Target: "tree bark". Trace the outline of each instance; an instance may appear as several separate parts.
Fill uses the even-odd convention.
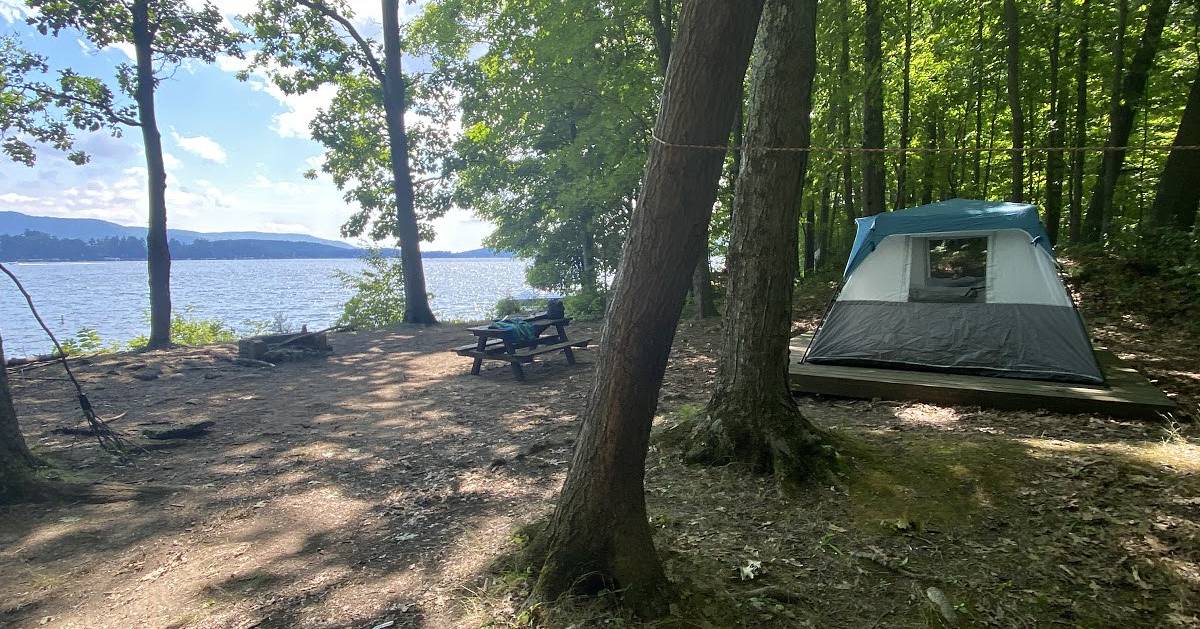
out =
[[[806,208],[805,216],[803,224],[803,232],[804,236],[803,247],[804,254],[803,275],[809,275],[815,270],[816,258],[816,254],[815,249],[817,236],[816,231],[816,214],[813,201],[810,197],[804,204]]]
[[[900,126],[900,150],[897,167],[897,188],[894,208],[898,210],[904,208],[908,203],[907,186],[907,151],[910,139],[911,71],[912,35],[912,20],[913,4],[912,0],[906,0],[905,25],[903,60],[902,96]]]
[[[7,504],[27,499],[35,492],[34,470],[38,462],[28,448],[20,431],[6,370],[2,339],[0,339],[0,504]]]
[[[384,42],[383,87],[384,103],[397,216],[397,236],[401,251],[401,262],[404,274],[405,308],[404,319],[405,323],[433,324],[437,322],[430,308],[420,249],[420,240],[408,151],[408,143],[404,119],[406,108],[406,85],[401,66],[402,56],[399,27],[399,0],[382,0],[382,34]]]
[[[880,0],[865,0],[864,90],[863,147],[869,149],[882,149],[884,142],[884,128],[883,111],[884,103],[881,32],[882,20]],[[864,156],[863,181],[863,211],[865,216],[875,215],[885,211],[885,177],[884,154],[880,152],[865,152]]]
[[[1151,225],[1160,228],[1172,227],[1185,234],[1190,233],[1195,226],[1200,196],[1200,187],[1195,179],[1200,173],[1200,150],[1171,150],[1160,176],[1151,213]],[[1198,67],[1173,146],[1200,146],[1200,67]]]
[[[1101,238],[1103,233],[1103,226],[1107,221],[1106,214],[1111,214],[1116,181],[1119,167],[1116,161],[1110,158],[1110,151],[1105,151],[1102,155],[1100,171],[1084,219],[1084,240],[1095,241]],[[1117,29],[1113,42],[1113,70],[1109,102],[1109,132],[1106,146],[1118,146],[1112,142],[1118,133],[1120,110],[1121,89],[1124,71],[1125,49],[1125,41],[1128,18],[1128,0],[1118,0],[1118,12]]]
[[[976,40],[975,80],[976,84],[974,109],[975,123],[974,152],[972,156],[973,166],[972,188],[975,195],[979,198],[986,198],[986,190],[981,189],[981,166],[983,123],[984,72],[982,50],[984,42],[984,12],[979,10],[977,19]]]
[[[631,223],[616,276],[593,381],[568,475],[545,536],[544,560],[535,590],[538,597],[552,600],[569,591],[595,591],[602,587],[620,588],[627,603],[643,617],[665,615],[671,592],[652,542],[644,498],[644,468],[650,429],[673,337],[694,268],[704,249],[703,239],[715,199],[725,152],[665,145],[655,141],[651,148],[639,202]],[[654,134],[670,144],[726,145],[762,6],[761,0],[689,0],[683,8]]]
[[[831,258],[829,249],[832,235],[832,226],[830,221],[831,203],[831,191],[827,176],[822,186],[820,201],[820,208],[818,222],[818,238],[815,264],[818,269],[826,266]]]
[[[1089,21],[1090,17],[1089,0],[1082,1],[1077,44],[1075,90],[1074,147],[1082,147],[1087,145],[1089,56]],[[1075,243],[1081,241],[1082,229],[1083,179],[1086,162],[1086,157],[1084,151],[1076,150],[1071,153],[1071,178],[1069,220],[1069,241]]]
[[[1062,0],[1053,0],[1053,9],[1054,29],[1049,53],[1050,87],[1049,100],[1051,109],[1049,118],[1050,126],[1048,137],[1048,143],[1051,148],[1063,146],[1065,120],[1064,105],[1060,96],[1060,83],[1061,11]],[[1064,167],[1064,154],[1057,151],[1050,151],[1046,156],[1046,206],[1045,224],[1051,244],[1058,243],[1058,236],[1061,219]]]
[[[715,295],[712,284],[707,245],[708,234],[706,230],[705,237],[705,252],[693,271],[692,286],[692,295],[695,308],[695,315],[697,319],[711,318],[719,315],[715,303]]]
[[[735,198],[730,243],[733,252],[716,388],[707,408],[707,417],[689,431],[685,459],[717,465],[738,461],[786,482],[799,481],[824,466],[819,433],[800,413],[792,397],[788,381],[789,349],[793,288],[797,270],[797,231],[808,153],[751,151],[746,157]],[[816,0],[768,0],[756,44],[747,132],[748,146],[808,146],[810,141],[811,87],[816,65],[815,42]]]
[[[165,192],[166,188],[166,177],[160,133],[157,125],[155,105],[156,82],[153,63],[153,36],[149,22],[149,0],[135,0],[131,10],[137,81],[135,95],[147,169],[149,209],[147,241],[150,306],[150,333],[147,347],[153,349],[171,345],[171,320],[172,310],[170,284],[171,259],[168,240]]]
[[[671,50],[672,38],[671,30],[663,18],[662,4],[661,0],[648,0],[646,11],[655,40],[657,57],[660,75],[665,77],[668,68]]]
[[[1023,203],[1024,167],[1024,120],[1021,102],[1020,84],[1020,16],[1015,0],[1005,0],[1003,4],[1006,33],[1007,91],[1012,120],[1011,127],[1012,153],[1011,157],[1012,183],[1010,201]]]

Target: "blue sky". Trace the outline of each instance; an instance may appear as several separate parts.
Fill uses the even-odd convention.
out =
[[[203,231],[248,230],[303,233],[338,239],[340,226],[353,211],[326,175],[309,182],[301,173],[320,164],[322,148],[308,137],[308,122],[333,94],[328,89],[299,96],[285,96],[260,75],[241,83],[234,75],[245,63],[226,57],[213,64],[189,63],[158,88],[157,110],[168,173],[168,226]],[[146,224],[144,165],[140,132],[134,127],[118,138],[102,133],[80,135],[78,145],[92,156],[91,164],[75,166],[51,149],[41,150],[34,168],[0,161],[0,209],[50,216],[97,218],[127,225]],[[75,34],[63,33],[57,38],[42,36],[22,22],[26,10],[21,0],[0,0],[0,32],[16,35],[26,48],[47,56],[53,69],[72,67],[82,74],[110,78],[117,64],[130,60],[129,48],[96,49]],[[455,209],[435,224],[437,237],[423,248],[455,251],[476,248],[492,228],[466,210]],[[379,0],[352,0],[360,28],[366,33],[378,32]],[[213,3],[231,20],[253,9],[252,0],[217,0]],[[418,5],[400,4],[410,16],[420,10]]]

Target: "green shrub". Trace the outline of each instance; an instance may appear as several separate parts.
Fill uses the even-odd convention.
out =
[[[121,348],[114,346],[106,347],[99,333],[95,328],[83,327],[76,332],[73,337],[60,340],[63,355],[74,357],[111,353]]]
[[[234,342],[239,338],[234,329],[218,319],[202,318],[196,315],[194,306],[189,305],[181,311],[174,311],[171,322],[171,341],[176,344],[195,346]],[[148,345],[149,340],[147,336],[139,336],[129,342],[129,349],[140,349]]]
[[[563,303],[567,316],[577,320],[586,321],[598,321],[604,318],[607,299],[607,293],[598,291],[583,291],[563,298]]]
[[[348,288],[355,292],[344,306],[337,323],[360,329],[380,329],[403,323],[405,307],[403,268],[400,260],[384,258],[379,250],[371,249],[362,259],[366,268],[357,273],[337,272],[337,278]]]
[[[516,299],[510,296],[506,296],[497,302],[491,312],[491,318],[496,319],[500,319],[512,315],[530,314],[537,312],[544,311],[547,306],[548,300],[544,298]]]

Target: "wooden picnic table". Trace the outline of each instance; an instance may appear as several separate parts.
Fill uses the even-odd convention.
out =
[[[471,375],[479,375],[482,363],[486,359],[506,361],[510,363],[515,378],[522,382],[525,377],[522,364],[533,362],[534,356],[562,350],[568,364],[575,364],[573,349],[586,347],[593,339],[589,338],[569,340],[565,329],[571,322],[570,318],[535,317],[524,321],[534,327],[534,337],[529,339],[520,339],[514,331],[484,325],[467,328],[476,338],[476,342],[453,348],[458,355],[474,357]]]

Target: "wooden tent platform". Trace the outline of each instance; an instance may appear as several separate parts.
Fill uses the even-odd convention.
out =
[[[1108,387],[922,371],[809,364],[801,362],[812,335],[802,335],[791,340],[790,383],[795,392],[868,399],[910,400],[949,405],[970,405],[1019,410],[1042,409],[1065,413],[1101,413],[1119,417],[1155,419],[1162,413],[1174,410],[1176,405],[1136,370],[1124,364],[1111,352],[1097,348],[1096,356],[1108,382]]]

